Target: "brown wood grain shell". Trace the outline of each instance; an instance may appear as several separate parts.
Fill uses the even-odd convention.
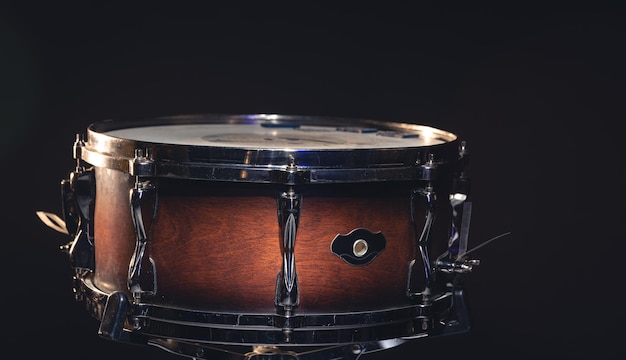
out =
[[[218,184],[202,185],[203,191],[194,192],[196,185],[181,181],[163,191],[158,193],[157,216],[149,228],[147,253],[156,264],[157,294],[149,301],[173,306],[222,311],[257,312],[273,311],[277,276],[282,266],[282,258],[276,202],[280,187],[262,187],[245,184]],[[318,313],[386,308],[405,304],[409,262],[415,257],[414,234],[410,220],[409,189],[384,186],[345,186],[326,190],[322,184],[316,188],[305,188],[295,248],[295,256],[300,298],[298,311]],[[95,284],[104,291],[127,291],[128,266],[134,249],[135,239],[128,198],[133,182],[129,175],[113,170],[99,169],[96,173],[97,188],[95,222],[96,260]],[[356,228],[365,228],[373,232],[381,231],[387,239],[387,247],[374,261],[364,266],[349,265],[330,251],[330,244],[337,234],[345,234]]]
[[[95,168],[96,182],[96,191],[94,215],[94,238],[95,260],[94,283],[99,289],[108,293],[115,291],[127,292],[127,283],[130,260],[134,251],[136,240],[135,230],[130,214],[129,192],[133,184],[133,180],[126,174],[118,171],[105,168]]]
[[[282,265],[282,259],[275,199],[263,197],[235,198],[160,198],[159,214],[153,227],[150,252],[157,265],[159,292],[166,302],[181,302],[189,305],[232,310],[265,310],[273,308],[277,275]],[[341,205],[331,198],[307,198],[304,202],[296,240],[295,254],[300,298],[299,310],[316,311],[331,310],[346,311],[358,308],[374,308],[399,304],[405,297],[408,263],[414,257],[405,201],[373,201],[366,199],[353,199]],[[346,263],[330,251],[331,242],[338,233],[347,233],[360,226],[374,232],[381,231],[387,238],[387,248],[371,263],[365,266],[354,266]]]

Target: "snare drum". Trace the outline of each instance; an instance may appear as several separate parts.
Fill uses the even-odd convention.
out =
[[[467,330],[461,290],[456,280],[462,266],[449,256],[461,225],[448,197],[458,191],[467,157],[465,150],[454,133],[422,125],[357,119],[255,114],[251,115],[202,115],[167,117],[137,121],[103,121],[88,126],[86,138],[78,135],[73,149],[78,166],[62,184],[65,222],[72,239],[67,248],[76,272],[76,292],[101,322],[100,335],[114,340],[149,343],[176,353],[197,358],[208,357],[215,346],[253,346],[246,358],[277,353],[283,358],[303,358],[290,351],[277,350],[304,346],[336,349],[338,345],[350,346],[349,354],[377,350],[408,339],[450,332],[454,326]]]

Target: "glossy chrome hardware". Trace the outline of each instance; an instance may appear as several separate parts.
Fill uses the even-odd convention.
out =
[[[157,200],[156,191],[156,187],[149,181],[141,179],[137,177],[134,188],[130,189],[130,211],[136,235],[136,240],[135,249],[130,261],[128,276],[128,287],[136,302],[140,301],[143,295],[154,295],[157,291],[156,268],[154,261],[150,256],[146,254],[148,245],[147,226],[148,222],[144,218],[144,211],[153,218],[156,214],[156,204]]]

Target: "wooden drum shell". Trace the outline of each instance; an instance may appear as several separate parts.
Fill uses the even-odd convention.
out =
[[[151,220],[151,205],[144,215],[148,239],[146,253],[155,264],[157,290],[155,295],[141,299],[150,303],[212,311],[249,312],[274,312],[277,276],[282,267],[282,247],[277,216],[277,198],[285,189],[285,185],[154,178],[157,198],[155,216]],[[295,257],[300,301],[297,312],[323,313],[378,309],[406,305],[410,261],[419,257],[415,243],[415,235],[410,216],[411,190],[420,185],[416,182],[380,182],[353,184],[312,184],[296,186],[296,190],[303,198],[295,245]],[[103,292],[121,291],[128,294],[128,272],[136,241],[136,234],[131,215],[129,195],[135,180],[127,172],[95,166],[96,189],[94,222],[95,260],[94,283]],[[386,239],[386,248],[370,263],[361,267],[349,264],[330,251],[331,242],[336,235],[348,233],[357,228],[365,228],[372,232],[381,231]]]

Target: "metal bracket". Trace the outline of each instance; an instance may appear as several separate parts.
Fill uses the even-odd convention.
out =
[[[61,182],[62,204],[64,221],[66,229],[69,235],[74,239],[60,248],[68,253],[70,258],[71,266],[78,271],[93,271],[95,267],[94,238],[93,231],[93,221],[95,194],[95,179],[92,169],[85,170],[84,168],[77,166],[76,170],[70,173],[69,178]]]
[[[294,186],[294,178],[289,178],[287,184],[287,191],[279,195],[277,201],[277,212],[280,231],[281,249],[283,257],[282,264],[282,270],[278,273],[277,278],[275,298],[275,305],[278,311],[285,315],[285,322],[283,328],[283,333],[285,342],[290,342],[294,326],[291,322],[291,317],[295,308],[299,305],[299,296],[296,267],[295,254],[294,252],[302,202],[302,195],[295,193]],[[295,175],[297,171],[294,158],[290,155],[288,164],[286,169],[286,173]]]
[[[417,260],[416,258],[410,263],[407,290],[407,295],[411,298],[421,295],[426,298],[434,288],[435,281],[428,248],[431,236],[431,230],[436,217],[437,199],[437,195],[429,183],[425,188],[416,189],[411,192],[411,214],[411,219],[416,235],[416,245],[420,253],[425,277],[425,287],[419,291],[413,288],[414,267]],[[418,208],[425,208],[426,210],[423,227],[421,231],[418,226],[417,211]]]
[[[427,156],[428,160],[421,165],[419,159],[416,161],[416,165],[419,165],[421,176],[422,179],[430,181],[437,177],[438,169],[438,165],[434,158],[434,154],[430,153]]]
[[[156,269],[154,261],[151,257],[146,255],[148,243],[148,238],[143,213],[144,198],[151,197],[151,201],[146,202],[153,207],[149,210],[152,218],[156,216],[156,205],[157,199],[155,186],[148,181],[141,181],[137,176],[135,186],[130,192],[130,210],[136,234],[136,243],[134,252],[129,265],[128,282],[128,288],[133,295],[136,302],[140,301],[142,295],[152,295],[156,294],[157,290]]]
[[[294,251],[302,201],[302,196],[294,192],[293,187],[290,187],[288,191],[281,194],[278,198],[278,218],[282,245],[283,261],[282,271],[279,272],[277,284],[275,305],[288,315],[299,303],[296,267]]]
[[[155,166],[152,151],[149,147],[145,149],[135,149],[134,155],[135,155],[133,159],[128,160],[129,162],[128,168],[130,176],[150,176],[154,175],[155,171]]]
[[[459,158],[458,167],[453,182],[452,194],[448,195],[452,211],[450,234],[447,251],[436,260],[435,265],[438,271],[451,274],[456,273],[458,274],[472,271],[473,267],[480,264],[480,260],[468,259],[463,258],[467,252],[469,232],[471,216],[472,203],[468,201],[470,190],[470,181],[466,169],[469,160],[467,147],[464,140],[459,147]]]
[[[126,329],[128,313],[132,310],[132,305],[126,295],[121,292],[114,292],[108,295],[101,319],[98,331],[98,335],[104,339],[124,343],[142,345],[148,345],[148,338],[135,332]]]

